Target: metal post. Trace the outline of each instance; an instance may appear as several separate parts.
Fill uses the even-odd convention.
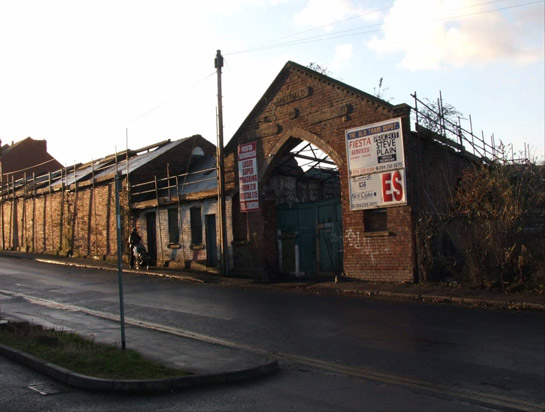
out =
[[[27,247],[28,243],[27,242],[27,227],[26,229],[27,223],[26,203],[27,181],[27,176],[25,171],[23,174],[22,199],[21,226],[21,242],[19,246],[24,248],[24,252],[28,252]]]
[[[5,250],[5,231],[4,210],[4,191],[3,176],[1,166],[1,158],[0,161],[0,185],[1,199],[0,203],[1,217],[0,215],[1,223],[1,228],[2,246],[2,250]]]
[[[2,161],[2,143],[0,138],[0,197],[1,195],[0,204],[0,214],[1,224],[2,250],[5,250],[4,229],[5,224],[4,219],[4,185]]]
[[[121,185],[120,174],[115,174],[115,188],[116,210],[117,241],[118,274],[119,293],[120,313],[121,341],[123,350],[126,350],[125,332],[124,309],[123,288],[122,265],[122,255],[123,245],[121,221],[119,194],[121,190]]]
[[[473,151],[473,155],[475,155],[475,147],[474,136],[472,123],[472,119],[471,115],[469,115],[469,119],[471,132],[472,143]]]
[[[223,66],[223,58],[220,50],[217,50],[217,54],[215,60],[215,67],[217,71],[217,86],[218,92],[217,96],[218,102],[218,140],[217,157],[218,179],[218,200],[220,204],[220,231],[221,241],[220,245],[221,265],[221,269],[222,275],[227,276],[228,274],[228,249],[226,223],[225,185],[223,146],[223,124],[222,101],[221,74],[221,69]]]
[[[462,148],[462,153],[465,149],[463,145],[463,136],[462,132],[461,119],[459,115],[458,117],[458,130],[457,130],[460,143],[460,144]]]
[[[9,238],[9,242],[10,250],[14,250],[15,244],[15,207],[16,203],[15,194],[15,190],[14,175],[12,175],[11,178],[12,200],[12,202],[10,212],[10,217]],[[8,198],[9,196],[9,191],[8,193]]]
[[[415,107],[416,123],[415,128],[417,129],[418,145],[419,170],[420,185],[424,184],[423,178],[422,161],[421,138],[420,132],[418,130],[419,122],[418,109],[418,105],[417,92],[415,91],[413,96],[415,100]],[[424,202],[423,201],[423,194],[421,189],[420,192],[420,205],[422,206]]]
[[[50,251],[54,251],[55,250],[54,239],[54,229],[53,212],[54,206],[53,208],[52,183],[52,173],[48,171],[48,187],[49,201],[50,221],[49,225],[50,231],[50,241],[51,239]],[[44,195],[45,197],[45,193],[44,191]]]
[[[155,174],[154,179],[155,188],[156,204],[156,209],[158,225],[159,233],[159,238],[160,250],[161,256],[160,261],[164,263],[164,254],[163,247],[162,228],[161,224],[160,205],[159,194],[157,177]]]
[[[32,192],[33,199],[32,202],[32,252],[35,253],[36,251],[36,223],[35,225],[36,219],[36,179],[35,172],[33,172],[32,177],[32,185],[33,183]]]

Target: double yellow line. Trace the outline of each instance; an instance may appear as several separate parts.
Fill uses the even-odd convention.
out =
[[[283,354],[275,354],[277,358],[287,360],[308,366],[352,377],[360,378],[421,390],[435,394],[457,399],[463,399],[479,403],[498,406],[515,410],[531,412],[545,411],[545,404],[540,404],[518,399],[497,395],[484,393],[467,389],[461,389],[432,383],[414,378],[410,378],[369,370],[362,368],[336,364],[312,358],[289,354]]]

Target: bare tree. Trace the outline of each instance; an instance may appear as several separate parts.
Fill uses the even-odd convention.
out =
[[[331,76],[332,74],[332,72],[325,66],[314,62],[310,62],[307,66],[307,68],[308,68],[322,74],[327,76]]]
[[[383,77],[381,77],[377,88],[373,87],[373,95],[380,99],[390,102],[392,99],[386,97],[386,92],[389,88],[383,86]]]
[[[419,106],[418,111],[419,119],[419,123],[426,128],[436,133],[439,133],[445,129],[448,129],[452,131],[456,129],[458,124],[458,118],[462,118],[463,114],[452,105],[448,103],[444,103],[439,100],[434,102],[424,97],[424,105]]]

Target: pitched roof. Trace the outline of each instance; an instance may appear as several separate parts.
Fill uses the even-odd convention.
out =
[[[27,137],[27,138],[11,144],[6,144],[2,146],[2,154],[6,154],[8,153],[22,144],[24,142],[31,141],[35,140],[30,137]]]

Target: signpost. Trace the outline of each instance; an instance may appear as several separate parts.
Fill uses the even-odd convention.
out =
[[[396,118],[351,129],[345,131],[347,156],[351,210],[361,210],[406,204],[406,184],[404,167],[405,167],[401,118]]]
[[[116,210],[117,247],[118,275],[119,303],[120,307],[120,318],[121,338],[122,350],[126,349],[125,331],[124,308],[123,279],[122,274],[122,262],[123,240],[120,207],[119,193],[121,190],[121,176],[117,173],[115,176],[115,188]]]

